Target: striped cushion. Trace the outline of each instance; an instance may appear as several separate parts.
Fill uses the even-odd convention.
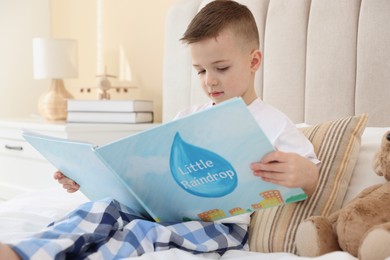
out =
[[[356,162],[360,147],[360,140],[366,124],[367,118],[366,113],[358,116],[349,117],[323,123],[313,126],[302,128],[302,131],[313,144],[316,154],[321,161],[320,176],[317,188],[315,192],[310,198],[305,201],[258,211],[252,215],[251,224],[249,230],[249,243],[251,251],[266,252],[288,252],[296,254],[296,250],[294,240],[298,224],[304,219],[313,215],[328,215],[341,207]]]

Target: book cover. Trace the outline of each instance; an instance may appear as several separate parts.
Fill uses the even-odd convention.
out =
[[[75,111],[68,111],[67,116],[67,121],[71,123],[73,122],[82,123],[140,123],[153,123],[153,112],[107,112]]]
[[[62,150],[53,146],[58,146],[58,142],[52,142],[50,138],[36,140],[32,134],[25,135],[25,139],[40,151],[44,151],[43,155],[65,174],[80,183],[81,191],[93,200],[104,195],[116,198],[108,193],[112,189],[123,194],[127,193],[133,197],[132,202],[137,201],[148,214],[157,221],[172,221],[195,220],[213,221],[252,211],[306,199],[306,194],[299,188],[292,189],[265,182],[251,173],[250,163],[258,161],[266,154],[273,151],[273,147],[241,99],[236,98],[189,116],[158,126],[99,147],[80,143],[80,146],[89,146],[91,150],[89,156],[102,163],[96,164],[93,175],[83,173],[93,169],[74,169],[81,164],[79,160],[84,157],[80,153],[70,164],[73,168],[66,168],[69,160],[67,155],[48,156],[52,150]],[[104,183],[100,186],[108,194],[95,194],[96,181]],[[100,174],[99,165],[104,165],[102,171],[108,174]],[[115,179],[115,183],[108,183],[107,178]],[[88,182],[94,182],[95,187]],[[86,160],[83,164],[89,164]]]
[[[72,99],[67,100],[67,111],[73,111],[106,112],[153,112],[153,101],[149,100],[94,100]]]

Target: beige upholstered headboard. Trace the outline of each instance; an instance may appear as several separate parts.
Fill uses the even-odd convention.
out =
[[[390,126],[390,22],[390,0],[237,0],[249,7],[257,20],[260,35],[261,49],[263,53],[263,65],[256,78],[256,91],[263,100],[275,106],[284,112],[296,123],[304,122],[312,124],[354,114],[369,113],[369,126]],[[164,53],[163,112],[163,120],[167,121],[173,118],[177,111],[191,104],[204,103],[206,99],[199,86],[197,76],[192,67],[186,46],[179,41],[188,24],[197,11],[211,0],[180,0],[170,10],[167,16]]]

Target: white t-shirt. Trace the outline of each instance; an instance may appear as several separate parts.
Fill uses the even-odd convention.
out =
[[[314,163],[318,165],[319,161],[314,153],[314,149],[312,144],[285,114],[275,108],[264,102],[260,98],[256,98],[252,103],[247,106],[249,110],[259,125],[270,140],[274,147],[283,152],[294,152],[312,161]],[[178,113],[175,118],[179,118],[201,111],[212,106],[213,106],[212,102],[207,104],[192,106]],[[243,214],[222,220],[223,223],[233,223],[249,225],[250,219],[250,214]]]

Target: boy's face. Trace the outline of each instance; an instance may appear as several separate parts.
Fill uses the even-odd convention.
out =
[[[193,66],[197,72],[203,89],[213,102],[219,103],[234,97],[242,97],[246,104],[250,104],[256,97],[254,86],[254,75],[260,65],[261,59],[261,53],[257,50],[251,50],[242,46],[239,41],[230,30],[223,30],[217,38],[212,38],[189,44],[189,48],[192,59]]]

